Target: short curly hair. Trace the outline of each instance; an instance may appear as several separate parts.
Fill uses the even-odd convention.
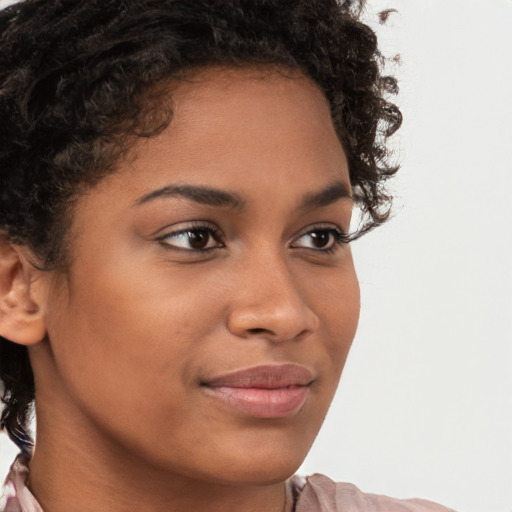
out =
[[[346,153],[354,197],[364,216],[356,237],[384,222],[389,216],[390,198],[382,185],[398,168],[390,162],[387,140],[401,125],[401,112],[388,98],[398,90],[395,78],[383,74],[382,61],[374,32],[359,19],[365,1],[308,0],[26,0],[0,11],[0,214],[0,233],[10,242],[28,246],[41,262],[41,269],[66,264],[65,239],[73,201],[85,187],[91,187],[111,171],[134,137],[150,137],[162,131],[172,120],[172,110],[157,85],[205,67],[219,65],[233,67],[259,65],[298,70],[311,78],[326,95],[337,131]],[[27,428],[28,417],[35,395],[33,375],[26,348],[0,337],[0,378],[3,404],[2,427],[23,452],[30,453],[32,441]]]

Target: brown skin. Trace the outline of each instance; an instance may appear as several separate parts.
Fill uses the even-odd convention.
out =
[[[26,324],[33,325],[33,337],[20,327],[19,342],[29,345],[36,380],[37,410],[37,445],[31,465],[30,487],[47,512],[132,511],[282,511],[284,504],[284,481],[298,468],[311,446],[331,402],[356,329],[359,312],[359,290],[349,245],[331,244],[317,248],[313,238],[319,227],[349,229],[353,201],[343,196],[326,206],[300,210],[304,197],[340,181],[349,188],[347,161],[333,126],[326,99],[311,81],[300,75],[286,78],[274,72],[216,69],[200,72],[195,83],[181,83],[173,88],[174,116],[170,127],[159,136],[136,143],[133,154],[119,165],[120,169],[78,199],[71,229],[70,264],[65,274],[55,271],[39,274],[23,260],[19,280],[25,279]],[[220,374],[257,365],[291,363],[307,367],[314,376],[304,407],[286,418],[252,418],[208,396],[200,382]],[[246,203],[243,209],[206,205],[181,196],[159,197],[137,205],[139,197],[176,183],[209,187],[233,193]],[[220,234],[206,240],[210,251],[190,252],[187,236],[162,237],[192,225],[213,226]],[[10,339],[16,338],[16,328],[9,328]],[[41,324],[49,335],[41,341]]]

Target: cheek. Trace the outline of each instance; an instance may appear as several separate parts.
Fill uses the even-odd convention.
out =
[[[58,376],[56,387],[70,406],[68,410],[77,411],[82,424],[98,426],[103,435],[117,439],[125,446],[145,457],[158,458],[164,456],[154,451],[160,444],[154,441],[165,435],[170,444],[173,438],[185,443],[194,431],[190,425],[199,423],[190,391],[198,362],[204,360],[201,343],[219,323],[220,312],[215,307],[220,302],[205,291],[210,287],[201,287],[203,294],[189,281],[188,286],[175,280],[112,271],[94,274],[90,279],[73,281],[70,295],[61,301],[49,319],[48,330],[51,341],[54,371]],[[164,450],[167,457],[176,449],[172,441],[173,449]]]
[[[348,351],[356,332],[359,320],[360,310],[360,291],[357,278],[354,271],[352,275],[346,276],[340,285],[337,294],[333,294],[333,300],[326,303],[329,310],[329,315],[331,328],[330,339],[333,340],[333,351],[341,345],[340,352]]]
[[[173,409],[170,396],[178,403],[183,394],[182,383],[187,381],[197,357],[198,342],[215,326],[218,315],[213,306],[219,302],[210,298],[203,288],[203,294],[193,286],[193,280],[186,283],[160,272],[153,274],[133,272],[121,265],[109,268],[89,265],[76,270],[69,285],[69,292],[64,286],[55,296],[53,310],[49,312],[47,324],[57,370],[74,397],[91,413],[98,415],[100,410],[111,410],[114,406],[118,420],[133,422],[133,409],[148,413],[154,409]],[[151,388],[152,401],[146,399]]]
[[[360,312],[360,292],[358,280],[352,265],[350,271],[343,272],[338,279],[327,282],[324,287],[319,308],[321,312],[321,329],[326,329],[322,335],[325,345],[326,352],[329,356],[330,369],[329,373],[332,377],[332,383],[335,390],[357,330]]]

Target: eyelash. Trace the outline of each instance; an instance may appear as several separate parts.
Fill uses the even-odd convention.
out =
[[[222,243],[223,234],[218,228],[210,223],[198,223],[193,223],[182,229],[168,233],[157,239],[161,244],[172,250],[194,253],[206,253],[226,247]],[[333,237],[333,243],[328,249],[316,248],[301,248],[304,249],[309,249],[315,252],[329,254],[333,254],[342,246],[351,242],[350,237],[341,228],[337,227],[322,225],[313,225],[293,240],[295,242],[305,236],[314,233],[327,233]],[[208,247],[199,249],[174,247],[167,240],[179,237],[188,233],[197,233],[199,232],[205,232],[216,242],[222,245],[214,247]]]
[[[329,226],[323,225],[313,225],[296,238],[297,240],[309,234],[314,233],[325,233],[330,234],[334,238],[332,246],[326,249],[319,248],[317,249],[310,249],[313,251],[322,253],[331,254],[335,253],[341,246],[347,245],[350,241],[350,236],[345,233],[340,227]]]
[[[189,248],[187,249],[174,247],[166,241],[188,233],[197,233],[202,231],[208,233],[217,243],[222,244],[221,240],[223,235],[221,231],[213,225],[208,223],[199,223],[192,223],[184,228],[168,233],[163,236],[158,238],[158,240],[161,244],[166,246],[167,249],[192,253],[207,253],[224,247],[225,246],[199,249]]]

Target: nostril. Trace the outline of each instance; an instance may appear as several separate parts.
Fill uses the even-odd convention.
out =
[[[252,328],[248,329],[248,332],[252,334],[260,334],[268,332],[266,329],[262,328]]]

